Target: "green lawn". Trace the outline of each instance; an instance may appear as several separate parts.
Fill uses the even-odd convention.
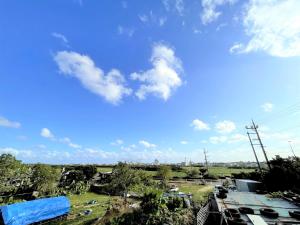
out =
[[[52,225],[56,224],[61,225],[76,225],[89,224],[94,220],[97,218],[102,217],[105,213],[110,201],[110,197],[106,195],[101,195],[93,193],[84,193],[86,194],[78,195],[72,195],[67,197],[70,199],[71,205],[71,212],[69,215],[67,220],[60,222],[57,221],[53,223],[51,223]],[[79,215],[80,212],[81,214],[84,210],[88,210],[86,209],[90,209],[92,210],[92,214],[87,216],[85,215]],[[86,203],[92,200],[96,200],[98,204],[92,205],[90,205]]]

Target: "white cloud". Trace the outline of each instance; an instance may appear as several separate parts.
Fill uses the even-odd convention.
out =
[[[235,50],[238,53],[246,53],[260,51],[264,51],[272,56],[283,57],[300,56],[300,0],[251,0],[247,7],[243,21],[246,34],[252,39],[246,44],[239,44]]]
[[[146,95],[151,93],[165,100],[168,100],[172,94],[177,88],[181,86],[182,81],[179,74],[183,71],[180,59],[175,56],[174,50],[165,45],[161,44],[155,44],[152,51],[152,55],[149,61],[153,64],[153,68],[144,72],[137,73],[133,73],[130,75],[132,80],[137,80],[143,83],[135,93],[138,98],[142,100],[146,98]]]
[[[51,131],[47,128],[42,128],[40,134],[41,136],[49,139],[54,139],[54,136]]]
[[[268,102],[266,103],[265,103],[262,105],[261,106],[265,113],[266,112],[272,112],[274,105],[272,103]]]
[[[21,124],[19,122],[11,121],[6,118],[0,116],[0,126],[12,128],[20,128],[21,126]]]
[[[163,0],[162,2],[167,12],[168,11],[173,10],[177,12],[179,14],[177,15],[183,16],[184,10],[185,9],[184,2],[183,0]]]
[[[221,121],[217,123],[216,123],[215,127],[217,131],[217,132],[222,133],[230,133],[236,129],[236,126],[234,122],[226,120],[222,121]]]
[[[202,121],[198,119],[194,119],[191,124],[192,127],[196,130],[210,130],[210,129],[209,125]]]
[[[133,28],[129,28],[121,26],[118,26],[118,34],[121,35],[125,35],[129,37],[132,37],[134,35],[135,31],[135,29]]]
[[[188,144],[188,141],[182,140],[184,141],[180,141],[180,144],[184,145]]]
[[[47,128],[43,128],[40,133],[41,136],[45,138],[47,138],[53,141],[55,141],[68,145],[69,147],[77,149],[83,147],[79,145],[72,142],[70,138],[66,137],[62,138],[56,138],[54,134]]]
[[[140,140],[139,143],[141,145],[147,148],[154,148],[157,146],[155,144],[149,143],[149,142],[144,140]]]
[[[68,40],[67,39],[63,34],[55,32],[54,31],[51,35],[56,38],[61,40],[63,43],[68,44]]]
[[[105,75],[101,69],[95,65],[93,60],[89,56],[70,51],[60,51],[55,55],[54,59],[58,65],[61,73],[77,78],[81,83],[84,87],[93,93],[102,97],[107,101],[113,104],[118,104],[122,99],[125,95],[130,95],[132,90],[125,87],[125,79],[121,73],[117,69],[113,69]]]
[[[203,10],[201,15],[201,19],[203,24],[206,25],[217,20],[220,15],[222,14],[221,12],[217,10],[218,7],[226,4],[233,4],[238,1],[236,0],[202,0],[202,6]]]

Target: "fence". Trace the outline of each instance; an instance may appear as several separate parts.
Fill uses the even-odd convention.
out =
[[[210,204],[208,201],[207,204],[201,208],[197,214],[197,225],[204,225],[207,219],[209,214]]]

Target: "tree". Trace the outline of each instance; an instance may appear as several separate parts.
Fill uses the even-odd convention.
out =
[[[281,157],[277,155],[275,158],[270,161],[271,167],[271,169],[265,173],[263,177],[263,181],[267,187],[269,191],[275,191],[294,190],[298,192],[300,192],[300,158],[296,157],[282,158]]]
[[[171,178],[172,172],[171,167],[166,165],[161,165],[158,170],[157,172],[157,176],[162,180],[162,184],[165,186],[167,185],[167,181]]]
[[[32,178],[33,189],[43,194],[51,194],[55,192],[60,176],[60,172],[56,169],[48,165],[42,164],[37,164],[33,166],[32,171],[33,169],[31,180]]]
[[[208,175],[208,171],[207,168],[201,167],[199,169],[200,176],[204,177],[203,178],[207,176]]]
[[[199,174],[198,170],[195,168],[189,168],[191,169],[187,169],[186,172],[187,176],[190,177],[194,178],[198,176]]]
[[[16,159],[13,155],[9,154],[4,154],[0,155],[0,193],[10,193],[15,192],[22,187],[23,184],[28,182],[24,182],[26,179],[28,175],[28,167],[24,165],[21,161],[17,160]]]
[[[116,193],[121,194],[125,197],[125,202],[127,202],[127,197],[129,190],[135,186],[136,185],[140,183],[140,180],[138,176],[137,177],[137,172],[129,167],[129,165],[125,163],[120,162],[113,168],[112,175],[112,180],[110,183],[110,188]]]
[[[75,170],[82,171],[83,175],[84,175],[86,180],[90,180],[97,172],[97,167],[94,165],[87,165],[83,166],[79,166],[75,167]]]

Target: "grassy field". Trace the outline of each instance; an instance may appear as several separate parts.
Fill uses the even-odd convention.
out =
[[[56,224],[63,225],[76,225],[89,224],[94,220],[98,218],[103,216],[105,213],[110,201],[110,197],[106,195],[101,195],[93,193],[84,193],[86,194],[78,195],[72,195],[67,197],[70,199],[71,205],[71,212],[69,215],[67,220],[59,222],[57,221],[53,223],[51,223],[52,225]],[[84,211],[89,209],[93,210],[91,215],[81,215]],[[96,200],[98,202],[97,203],[93,205],[87,203],[92,200]]]
[[[209,167],[209,173],[216,176],[229,176],[234,173],[247,172],[245,173],[254,171],[254,169],[247,169],[243,168],[243,169],[236,168],[220,167]]]
[[[56,221],[49,224],[52,225],[86,225],[90,224],[98,218],[104,215],[111,201],[111,197],[106,195],[101,195],[89,192],[81,195],[72,195],[67,197],[70,199],[71,205],[71,211],[67,219],[63,221]],[[193,194],[193,199],[197,202],[203,202],[207,200],[207,196],[212,190],[212,186],[208,185],[201,185],[188,182],[190,183],[175,183],[179,187],[179,191],[186,193],[190,193]],[[89,209],[93,210],[91,215],[83,215],[83,212]],[[87,203],[92,200],[96,200],[98,202],[95,204],[89,204]]]
[[[211,175],[218,176],[229,176],[234,173],[247,172],[251,172],[255,170],[253,169],[241,169],[237,168],[219,167],[209,167],[209,172]],[[172,177],[185,177],[186,175],[186,173],[184,171],[185,170],[191,169],[192,167],[187,167],[183,167],[183,171],[175,171],[172,172]],[[112,168],[110,167],[99,167],[97,168],[98,172],[108,172],[112,171]],[[152,176],[155,176],[157,172],[155,171],[144,171],[148,174]],[[193,168],[200,169],[197,167],[193,167]]]
[[[189,183],[185,182],[187,183],[176,183],[176,184],[178,187],[180,192],[183,192],[187,194],[190,193],[193,195],[193,200],[199,203],[205,202],[207,199],[208,194],[212,192],[213,188],[212,186],[208,185],[201,185],[193,183]]]

